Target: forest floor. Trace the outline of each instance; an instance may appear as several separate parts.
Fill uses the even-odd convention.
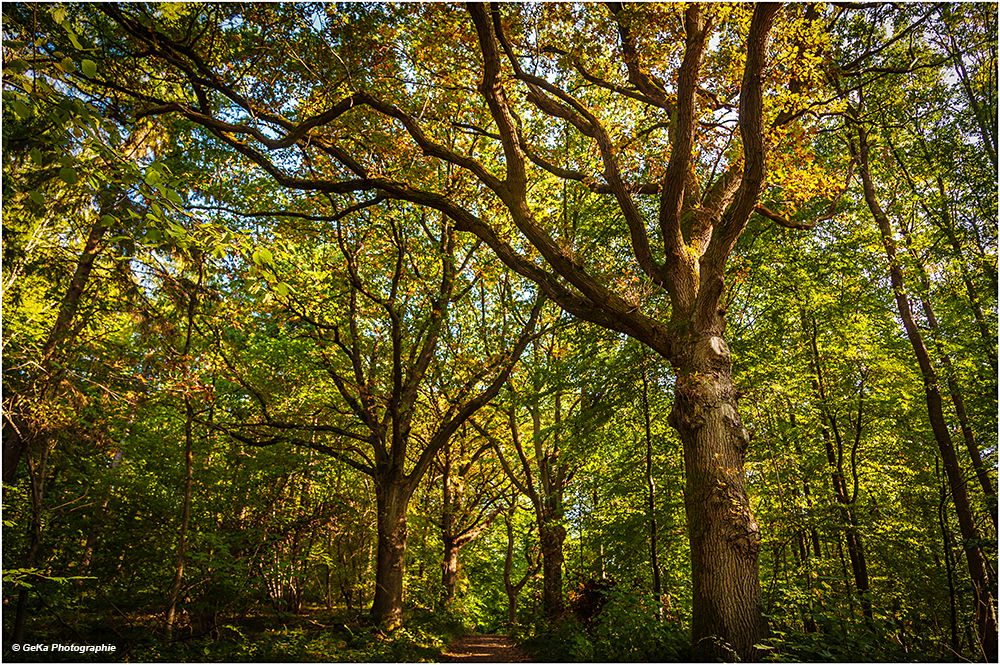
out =
[[[491,635],[469,634],[456,639],[442,654],[443,661],[448,662],[531,662],[530,656],[509,637],[501,635]]]

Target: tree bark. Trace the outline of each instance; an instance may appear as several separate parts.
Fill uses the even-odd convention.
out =
[[[390,630],[397,628],[402,625],[403,583],[407,529],[406,512],[410,493],[402,483],[388,479],[376,480],[377,526],[378,545],[377,550],[375,589],[374,598],[370,614],[376,623]]]
[[[442,564],[442,575],[443,601],[446,606],[450,605],[454,599],[458,576],[458,559],[459,547],[453,539],[446,539],[444,545],[444,554]]]
[[[562,565],[564,560],[563,545],[566,535],[566,530],[559,522],[549,522],[539,525],[539,530],[542,560],[543,578],[543,607],[546,617],[550,619],[556,619],[562,614],[564,607],[562,593]]]
[[[751,511],[743,471],[749,436],[739,417],[731,374],[731,354],[720,336],[705,335],[690,338],[678,364],[675,401],[670,418],[683,442],[686,477],[685,502],[691,551],[693,594],[692,636],[695,660],[750,660],[755,653],[754,645],[765,635],[766,624],[762,616],[758,577],[759,527]]]

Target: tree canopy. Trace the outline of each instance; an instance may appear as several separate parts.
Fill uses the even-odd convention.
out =
[[[27,658],[12,645],[116,636],[115,659],[431,660],[462,630],[507,631],[538,657],[560,660],[990,660],[997,655],[997,12],[992,4],[394,4],[6,3],[3,10],[3,352],[4,658]]]

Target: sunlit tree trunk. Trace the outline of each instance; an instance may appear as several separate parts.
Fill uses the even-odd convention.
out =
[[[730,351],[721,337],[712,335],[693,336],[688,338],[677,368],[675,401],[670,419],[683,441],[686,478],[685,502],[691,551],[693,595],[692,635],[695,660],[747,658],[767,630],[761,612],[758,572],[759,528],[750,508],[743,469],[749,436],[738,414],[736,391],[732,383]]]

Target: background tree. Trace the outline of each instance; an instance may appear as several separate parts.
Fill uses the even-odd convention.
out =
[[[435,660],[457,630],[511,628],[538,657],[559,660],[683,660],[754,655],[794,661],[990,659],[990,597],[995,598],[996,356],[995,6],[985,5],[604,6],[20,5],[4,5],[4,433],[5,453],[4,632],[40,643],[120,638],[122,658],[134,660]],[[465,545],[449,611],[439,612],[446,541],[497,509],[501,463],[487,433],[527,484],[514,433],[527,460],[549,532],[558,535],[543,576],[538,514],[525,491],[502,497],[508,519],[481,520]],[[537,289],[577,322],[521,338]],[[377,550],[388,541],[387,502],[408,528],[389,593]],[[380,596],[408,628],[385,632],[361,606]],[[901,290],[926,356],[923,369],[898,315]]]

